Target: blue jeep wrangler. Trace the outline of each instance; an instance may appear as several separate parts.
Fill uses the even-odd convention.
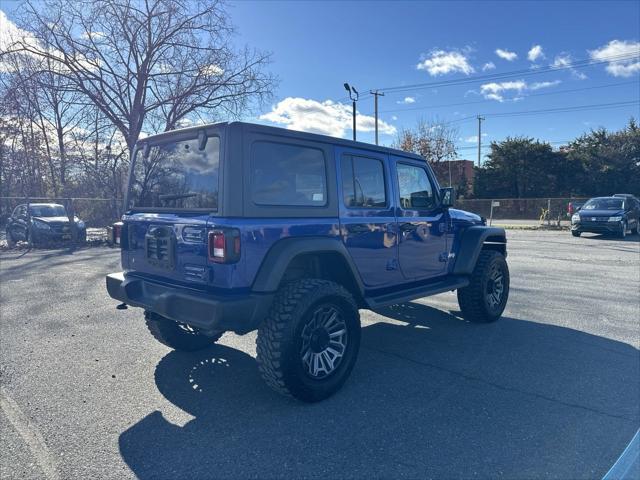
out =
[[[456,289],[463,318],[473,322],[493,322],[500,317],[506,305],[509,289],[505,231],[487,226],[479,216],[452,208],[453,189],[441,188],[424,158],[389,148],[237,121],[169,132],[141,140],[134,151],[120,241],[123,272],[110,274],[105,278],[109,295],[125,304],[145,309],[146,325],[157,340],[174,349],[195,350],[210,346],[228,330],[242,335],[257,329],[257,363],[265,382],[277,391],[311,403],[328,397],[342,386],[354,366],[360,345],[360,309],[374,309]]]

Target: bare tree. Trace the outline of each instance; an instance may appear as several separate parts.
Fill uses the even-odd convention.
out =
[[[414,129],[406,128],[400,130],[392,147],[421,155],[428,161],[434,163],[456,159],[457,153],[455,142],[459,134],[458,128],[449,126],[451,125],[437,120],[431,121],[427,121],[421,118]]]
[[[262,101],[270,95],[276,79],[264,71],[270,55],[250,50],[235,51],[229,43],[233,30],[222,2],[217,0],[85,0],[79,1],[47,0],[39,3],[26,2],[20,26],[34,37],[17,39],[9,50],[48,61],[52,71],[74,87],[112,123],[122,135],[130,153],[144,127],[164,123],[164,130],[172,129],[186,121],[194,122],[203,116],[209,119],[243,114],[252,101]]]

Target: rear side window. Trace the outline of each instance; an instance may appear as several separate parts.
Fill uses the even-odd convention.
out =
[[[251,155],[251,193],[253,202],[258,205],[285,206],[324,206],[327,202],[326,167],[324,153],[319,149],[304,146],[260,141],[253,144]]]
[[[405,164],[397,164],[397,171],[400,199],[400,204],[403,209],[429,209],[435,207],[436,203],[431,183],[424,168]]]
[[[349,207],[370,208],[381,208],[386,206],[386,195],[384,169],[382,162],[376,159],[364,157],[346,155],[342,157],[341,163],[343,196],[345,206]]]

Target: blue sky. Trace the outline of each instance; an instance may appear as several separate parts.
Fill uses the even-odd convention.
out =
[[[476,159],[477,126],[476,115],[483,114],[483,144],[509,136],[524,135],[552,142],[563,142],[593,128],[621,129],[631,116],[640,117],[637,104],[607,109],[513,115],[509,113],[634,101],[640,97],[640,60],[636,58],[606,62],[614,55],[640,54],[640,1],[435,2],[364,2],[230,1],[228,10],[237,29],[235,43],[273,52],[271,71],[281,79],[273,101],[247,120],[351,138],[350,108],[343,85],[346,81],[356,86],[363,96],[358,103],[358,140],[373,142],[373,98],[365,93],[371,89],[466,80],[466,84],[429,86],[401,91],[388,90],[380,100],[381,144],[391,144],[398,129],[414,126],[419,119],[449,122],[458,129],[459,158]],[[549,69],[551,65],[560,66],[590,59],[605,62],[578,69]],[[19,3],[3,1],[2,8],[11,20]],[[516,71],[524,73],[500,79],[486,79],[487,75],[503,74]]]
[[[628,52],[638,53],[640,34],[640,2],[590,1],[554,2],[313,2],[240,1],[231,3],[230,11],[239,31],[236,41],[274,52],[272,69],[281,79],[274,103],[275,111],[265,110],[261,121],[314,130],[317,126],[350,138],[351,130],[344,128],[340,133],[330,121],[326,125],[327,101],[345,101],[344,81],[350,82],[362,93],[368,89],[476,77],[484,75],[532,69],[589,59],[598,55],[605,59]],[[468,84],[390,93],[380,99],[380,118],[390,126],[386,131],[414,125],[418,119],[452,121],[485,113],[483,142],[501,139],[509,135],[526,135],[549,141],[565,141],[599,125],[613,130],[622,127],[631,115],[638,117],[638,104],[618,108],[492,118],[491,114],[638,100],[640,65],[637,60],[615,65],[603,64],[572,70],[560,70],[493,81],[481,80]],[[454,123],[460,130],[460,157],[474,159],[477,153],[472,148],[477,132],[477,122],[474,118]],[[367,97],[358,102],[358,111],[364,115],[373,115],[373,98]],[[359,139],[373,141],[373,132],[358,132]],[[393,134],[382,134],[381,143],[389,144],[393,139]],[[342,115],[342,110],[329,108],[327,112]],[[439,106],[466,102],[482,102],[463,105]],[[531,52],[531,62],[527,55],[536,44],[541,47]]]

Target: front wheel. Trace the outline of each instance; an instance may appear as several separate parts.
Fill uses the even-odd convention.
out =
[[[16,246],[16,242],[9,228],[7,228],[6,231],[6,239],[8,248],[13,248]]]
[[[269,315],[262,323],[258,331],[257,344],[257,361],[262,377],[269,386],[279,393],[292,396],[304,402],[315,402],[325,399],[340,389],[349,376],[357,358],[360,342],[360,319],[357,306],[351,294],[341,286],[329,281],[317,279],[302,279],[285,285],[276,296]]]
[[[504,256],[499,252],[491,250],[482,250],[478,258],[468,286],[457,290],[458,302],[464,318],[475,323],[488,323],[498,320],[505,309],[509,293],[510,280],[508,267]]]
[[[628,227],[626,222],[623,222],[621,231],[618,235],[620,238],[625,239],[626,237],[627,229]]]
[[[145,319],[147,327],[156,340],[172,349],[186,351],[194,351],[203,349],[210,346],[218,340],[224,332],[219,332],[213,335],[206,335],[199,330],[186,324],[174,321],[149,311],[145,311]]]
[[[581,232],[574,230],[571,231],[572,236],[577,237],[579,237],[581,234]]]

